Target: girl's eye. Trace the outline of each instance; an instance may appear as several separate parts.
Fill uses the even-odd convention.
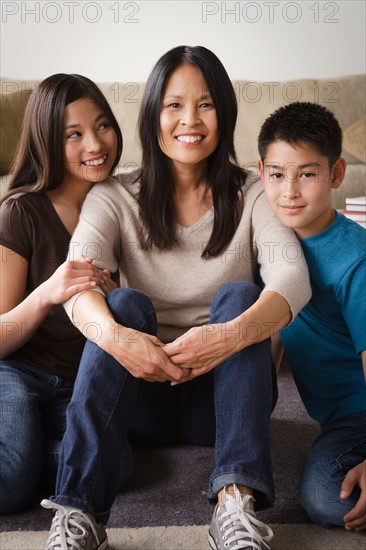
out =
[[[72,138],[76,138],[81,136],[81,133],[76,131],[71,133],[66,136],[67,139]]]
[[[111,125],[110,125],[109,121],[106,121],[100,124],[100,129],[105,129],[110,128]]]

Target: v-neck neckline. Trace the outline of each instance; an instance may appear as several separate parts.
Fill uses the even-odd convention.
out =
[[[53,214],[54,218],[56,218],[60,227],[62,227],[63,231],[67,234],[68,238],[70,239],[72,235],[68,230],[61,219],[57,211],[49,197],[48,198],[47,194],[44,194],[44,196],[48,202],[50,210],[54,213]]]
[[[199,228],[206,222],[208,218],[212,217],[213,213],[213,207],[211,207],[205,214],[199,218],[196,222],[189,226],[185,226],[177,222],[176,224],[181,232],[184,234],[191,233],[198,229]]]

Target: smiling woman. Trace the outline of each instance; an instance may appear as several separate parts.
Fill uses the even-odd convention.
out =
[[[171,159],[171,163],[177,173],[181,164],[190,167],[194,166],[197,170],[200,169],[200,163],[205,163],[206,159],[214,152],[218,143],[218,135],[216,111],[210,94],[202,74],[195,66],[185,63],[175,70],[168,81],[163,98],[160,119],[160,139],[161,149],[165,155]],[[186,82],[190,82],[191,86],[187,89]]]

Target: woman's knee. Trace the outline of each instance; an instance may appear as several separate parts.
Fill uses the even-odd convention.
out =
[[[118,288],[107,294],[106,299],[107,303],[117,322],[128,327],[143,330],[145,325],[156,327],[156,316],[153,304],[147,296],[141,292],[130,288]]]
[[[260,288],[252,282],[246,281],[240,281],[224,284],[216,293],[211,305],[211,313],[212,321],[222,321],[224,322],[230,320],[252,306],[258,299],[261,292]]]

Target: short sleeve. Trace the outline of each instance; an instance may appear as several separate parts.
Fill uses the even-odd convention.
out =
[[[359,353],[366,349],[366,295],[365,291],[366,285],[366,265],[365,258],[361,256],[348,270],[340,282],[336,291],[338,300],[341,305],[344,318],[350,331],[351,335],[356,351]]]
[[[0,244],[6,247],[20,255],[29,261],[32,255],[32,244],[31,237],[34,232],[32,222],[22,202],[15,197],[10,197],[0,205]]]

